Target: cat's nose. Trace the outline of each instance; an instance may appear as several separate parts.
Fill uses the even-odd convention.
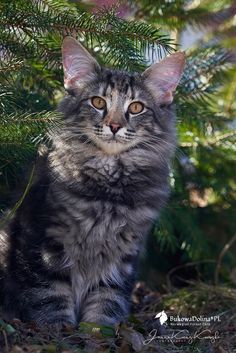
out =
[[[109,126],[112,133],[114,134],[118,133],[117,132],[121,127],[122,126],[116,123],[111,123],[106,126]]]

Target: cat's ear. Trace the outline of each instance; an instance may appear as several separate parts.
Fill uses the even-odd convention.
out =
[[[62,45],[62,58],[64,73],[64,84],[65,88],[69,90],[74,89],[82,86],[86,82],[90,80],[100,68],[97,62],[90,54],[77,40],[72,37],[68,36],[64,38]]]
[[[185,61],[185,52],[177,52],[154,64],[144,71],[143,77],[147,86],[150,90],[153,95],[156,99],[158,103],[169,104],[173,101],[173,94],[178,84],[184,69]]]

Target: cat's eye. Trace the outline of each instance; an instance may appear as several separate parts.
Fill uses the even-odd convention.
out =
[[[106,106],[106,102],[103,98],[96,96],[92,98],[91,101],[92,104],[95,108],[100,109],[104,109]]]
[[[129,113],[133,114],[137,114],[142,112],[144,110],[144,106],[143,103],[139,102],[133,102],[129,105],[128,109]]]

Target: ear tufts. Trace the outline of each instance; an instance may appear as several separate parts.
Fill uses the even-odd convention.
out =
[[[161,61],[152,65],[148,69],[144,71],[143,76],[145,82],[147,86],[158,103],[162,103],[167,104],[171,103],[173,99],[173,94],[179,82],[184,69],[185,61],[185,52],[177,52],[165,58]]]
[[[62,58],[64,73],[64,84],[66,89],[73,89],[77,87],[81,87],[85,83],[94,77],[96,71],[99,67],[99,64],[97,62],[90,54],[77,40],[72,37],[68,36],[64,38],[62,45]]]

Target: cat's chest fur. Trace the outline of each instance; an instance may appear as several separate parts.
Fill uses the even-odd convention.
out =
[[[150,220],[154,219],[157,212],[143,202],[136,207],[130,204],[130,199],[134,201],[135,195],[131,196],[127,185],[132,184],[132,173],[116,158],[106,157],[102,159],[94,158],[89,159],[80,167],[76,182],[76,188],[75,192],[68,188],[64,188],[62,184],[52,184],[49,195],[49,199],[55,210],[52,216],[52,225],[46,230],[46,235],[55,239],[64,245],[64,264],[70,271],[72,287],[76,297],[76,301],[80,301],[81,297],[87,291],[89,287],[96,286],[102,281],[105,283],[120,282],[122,274],[120,270],[120,264],[126,256],[136,256],[140,250],[142,240],[150,224]],[[75,186],[74,181],[70,183],[70,173],[74,167],[70,164],[70,170],[68,174],[67,159],[60,170],[64,178],[68,178],[68,185]],[[126,272],[133,269],[127,267]],[[139,192],[138,187],[136,197]]]
[[[90,149],[85,150],[79,146],[77,150],[72,151],[69,145],[63,143],[63,145],[60,140],[55,142],[57,148],[51,153],[49,158],[52,169],[58,180],[58,178],[72,190],[74,195],[77,193],[81,198],[82,195],[85,199],[111,201],[113,204],[120,203],[132,204],[133,201],[132,192],[136,186],[137,178],[140,178],[140,171],[133,165],[132,160],[121,160],[120,156],[110,156],[104,155],[96,150]]]

